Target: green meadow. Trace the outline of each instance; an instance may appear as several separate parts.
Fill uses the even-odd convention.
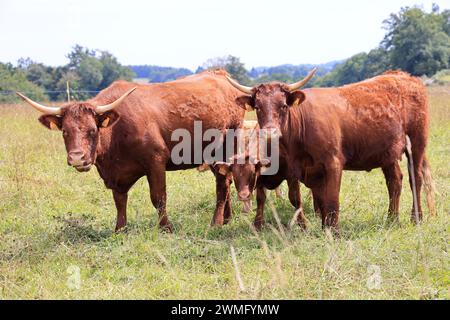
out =
[[[111,191],[106,189],[96,170],[81,174],[68,166],[61,133],[47,130],[37,121],[38,113],[23,104],[0,106],[0,299],[273,299],[450,299],[450,277],[449,241],[450,231],[450,166],[450,87],[429,87],[431,110],[431,126],[428,153],[436,186],[437,216],[429,217],[427,209],[424,213],[425,221],[420,227],[410,223],[412,196],[409,188],[405,159],[401,163],[404,175],[399,224],[391,225],[387,222],[388,195],[381,169],[370,172],[345,172],[340,195],[342,236],[338,239],[323,231],[319,220],[314,214],[308,189],[302,185],[302,200],[309,223],[307,232],[288,226],[294,211],[288,200],[286,183],[282,184],[283,200],[270,193],[266,207],[266,227],[258,234],[250,228],[255,212],[243,215],[233,186],[233,220],[221,229],[209,227],[215,205],[215,185],[212,173],[193,170],[170,172],[167,176],[168,212],[175,229],[173,235],[158,232],[156,211],[151,205],[147,180],[142,178],[129,193],[128,227],[125,233],[113,233],[116,215]],[[232,260],[231,247],[235,252],[236,264]]]

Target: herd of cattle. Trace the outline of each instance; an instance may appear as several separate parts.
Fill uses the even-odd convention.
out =
[[[62,130],[69,164],[79,171],[87,171],[95,164],[107,188],[111,189],[117,210],[116,232],[126,227],[128,191],[141,176],[146,176],[150,187],[151,200],[158,212],[160,227],[168,232],[173,230],[166,211],[166,171],[194,168],[200,164],[175,164],[170,157],[176,143],[171,138],[171,132],[181,128],[193,133],[195,121],[202,121],[203,130],[216,129],[224,131],[249,126],[244,120],[245,112],[256,110],[257,122],[254,130],[270,130],[266,139],[279,139],[279,169],[275,175],[264,175],[260,172],[268,164],[262,159],[237,163],[233,159],[244,156],[238,154],[229,161],[209,164],[216,180],[216,206],[211,225],[223,225],[230,221],[231,213],[230,186],[234,180],[239,200],[248,201],[256,188],[257,209],[254,225],[259,230],[264,222],[263,212],[267,189],[275,189],[286,179],[289,188],[288,197],[296,212],[298,224],[303,228],[308,227],[302,210],[299,181],[311,189],[316,213],[322,218],[322,227],[329,227],[339,234],[339,193],[343,170],[370,170],[381,167],[385,177],[389,195],[389,218],[398,219],[402,176],[399,163],[404,152],[411,166],[410,183],[415,199],[411,218],[417,222],[422,219],[420,192],[424,183],[429,213],[434,213],[434,201],[430,168],[425,153],[428,135],[428,103],[426,89],[420,80],[400,71],[389,71],[382,75],[357,83],[335,88],[313,88],[300,90],[314,74],[314,70],[303,80],[290,85],[276,82],[247,87],[235,82],[224,70],[214,70],[159,84],[139,84],[117,81],[89,101],[68,103],[58,108],[44,106],[18,93],[20,97],[43,114],[38,120],[49,129]],[[405,152],[410,142],[411,153]]]

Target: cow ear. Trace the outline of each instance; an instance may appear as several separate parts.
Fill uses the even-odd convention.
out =
[[[271,162],[270,159],[262,158],[264,159],[260,159],[260,161],[259,159],[261,166],[265,167],[269,166]]]
[[[304,92],[300,90],[298,90],[288,93],[287,101],[287,105],[292,106],[298,105],[302,103],[306,98]]]
[[[231,164],[225,162],[219,161],[213,164],[214,169],[220,174],[224,176],[228,174]]]
[[[61,130],[62,126],[62,118],[54,115],[41,115],[38,120],[46,127],[51,130]]]
[[[112,110],[104,113],[100,115],[97,115],[97,122],[99,127],[105,128],[110,126],[114,124],[120,117],[117,112],[116,112]]]
[[[240,107],[249,112],[254,110],[254,101],[253,97],[246,95],[235,98],[235,101]]]
[[[268,166],[270,165],[271,161],[268,159],[260,159],[257,164],[257,168],[260,174],[262,174],[266,171]]]

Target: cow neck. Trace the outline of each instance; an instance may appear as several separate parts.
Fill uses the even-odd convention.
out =
[[[111,142],[112,130],[110,129],[101,129],[99,134],[99,138],[96,150],[96,158],[102,161],[108,158],[106,156],[111,146]]]
[[[286,124],[282,129],[282,137],[283,137],[281,142],[285,144],[285,147],[289,145],[294,144],[298,145],[303,143],[305,137],[305,133],[304,131],[305,127],[304,120],[304,116],[302,112],[302,108],[300,106],[296,106],[290,108],[288,112]]]

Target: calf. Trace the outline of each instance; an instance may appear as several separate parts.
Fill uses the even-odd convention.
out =
[[[289,173],[285,149],[281,148],[279,154],[279,168],[275,175],[267,175],[261,174],[269,164],[267,159],[261,159],[258,157],[250,157],[249,153],[249,139],[258,139],[259,133],[259,128],[256,122],[244,121],[244,130],[255,132],[245,132],[244,135],[248,137],[245,141],[245,152],[236,155],[227,162],[220,162],[213,164],[219,173],[232,177],[237,191],[239,200],[244,201],[247,206],[251,199],[254,189],[256,189],[257,210],[254,225],[257,230],[261,229],[264,223],[264,208],[266,197],[266,189],[275,189],[278,195],[280,184],[286,179],[289,190],[288,195],[290,202],[298,213],[297,220],[298,224],[304,229],[306,228],[306,220],[301,205],[300,185],[298,179]]]

